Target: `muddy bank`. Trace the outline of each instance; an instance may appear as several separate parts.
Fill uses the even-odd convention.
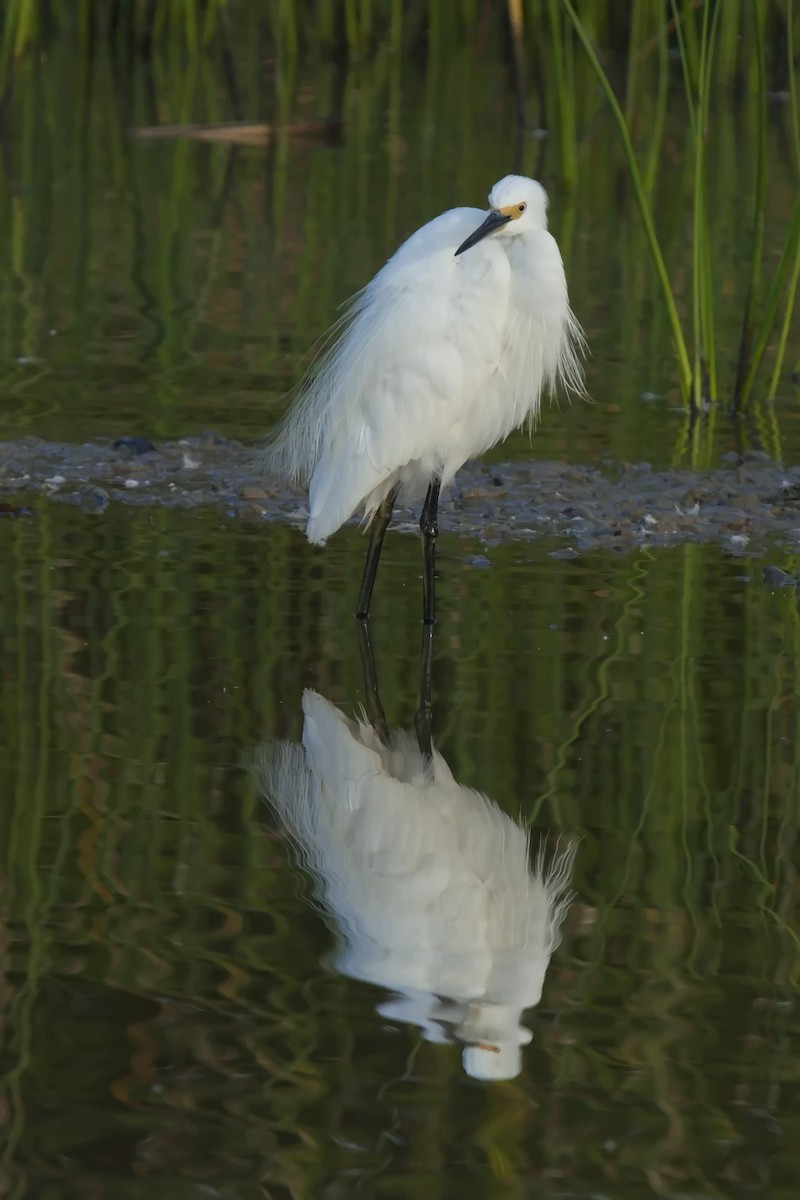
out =
[[[722,467],[712,470],[653,470],[646,464],[608,466],[605,470],[532,460],[492,466],[473,464],[463,469],[442,506],[441,524],[445,530],[478,538],[490,545],[506,539],[529,539],[547,535],[564,538],[563,555],[599,546],[617,549],[692,541],[717,541],[741,552],[755,549],[769,538],[800,550],[800,468],[784,468],[758,454],[741,460],[732,455]],[[32,438],[0,444],[0,516],[33,514],[32,496],[74,504],[101,517],[111,503],[176,507],[215,506],[232,518],[285,521],[300,526],[306,517],[304,499],[272,486],[261,477],[253,449],[210,434],[156,445],[138,438],[80,445],[50,443]],[[402,528],[416,530],[416,515],[400,510],[395,521]]]

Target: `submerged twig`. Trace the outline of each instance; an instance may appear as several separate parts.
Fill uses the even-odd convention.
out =
[[[181,138],[192,140],[243,144],[248,145],[267,145],[275,136],[284,136],[319,139],[326,141],[336,141],[341,137],[342,123],[337,117],[328,119],[298,121],[288,125],[278,126],[266,123],[248,122],[215,123],[207,124],[182,124],[142,127],[131,130],[131,136],[142,139],[158,139]]]

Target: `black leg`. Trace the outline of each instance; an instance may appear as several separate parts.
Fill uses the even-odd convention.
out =
[[[365,710],[367,718],[384,745],[389,745],[388,728],[379,693],[376,667],[369,629],[369,624],[365,618],[359,618],[357,624],[357,633],[364,680],[365,698]]]
[[[438,508],[440,485],[439,480],[433,480],[429,486],[421,518],[420,525],[423,541],[424,572],[423,577],[423,619],[426,625],[435,624],[435,552],[438,535]]]
[[[390,521],[397,490],[393,489],[376,510],[369,527],[370,539],[367,551],[356,613],[357,618],[365,619],[368,617],[373,588],[385,533]]]
[[[423,626],[423,631],[418,702],[418,707],[414,719],[415,729],[419,748],[426,766],[430,764],[432,757],[432,672],[434,625],[426,622]]]

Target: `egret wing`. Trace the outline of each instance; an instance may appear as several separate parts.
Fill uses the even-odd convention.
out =
[[[490,238],[457,258],[454,250],[484,217],[480,210],[458,209],[442,215],[411,237],[370,283],[358,301],[353,322],[315,382],[319,410],[321,453],[311,476],[309,537],[322,541],[364,502],[367,512],[374,509],[403,468],[418,463],[421,477],[439,470],[448,433],[467,412],[496,368],[502,348],[510,284],[508,256]]]

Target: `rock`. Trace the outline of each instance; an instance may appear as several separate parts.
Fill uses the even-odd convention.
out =
[[[125,436],[118,439],[112,443],[112,449],[117,450],[124,458],[131,458],[150,453],[157,452],[156,447],[146,437],[132,436],[129,437]]]
[[[96,486],[80,494],[80,505],[85,511],[90,512],[101,513],[107,508],[110,501],[109,493],[101,487]]]
[[[763,579],[766,584],[772,587],[779,588],[795,587],[799,584],[797,578],[777,567],[773,565],[768,565],[763,568]]]
[[[213,431],[204,431],[192,439],[181,439],[181,444],[195,442],[199,448],[225,447],[231,444],[229,440],[218,434]]]
[[[5,517],[29,517],[33,515],[33,510],[27,507],[7,502],[0,502],[0,518]]]

